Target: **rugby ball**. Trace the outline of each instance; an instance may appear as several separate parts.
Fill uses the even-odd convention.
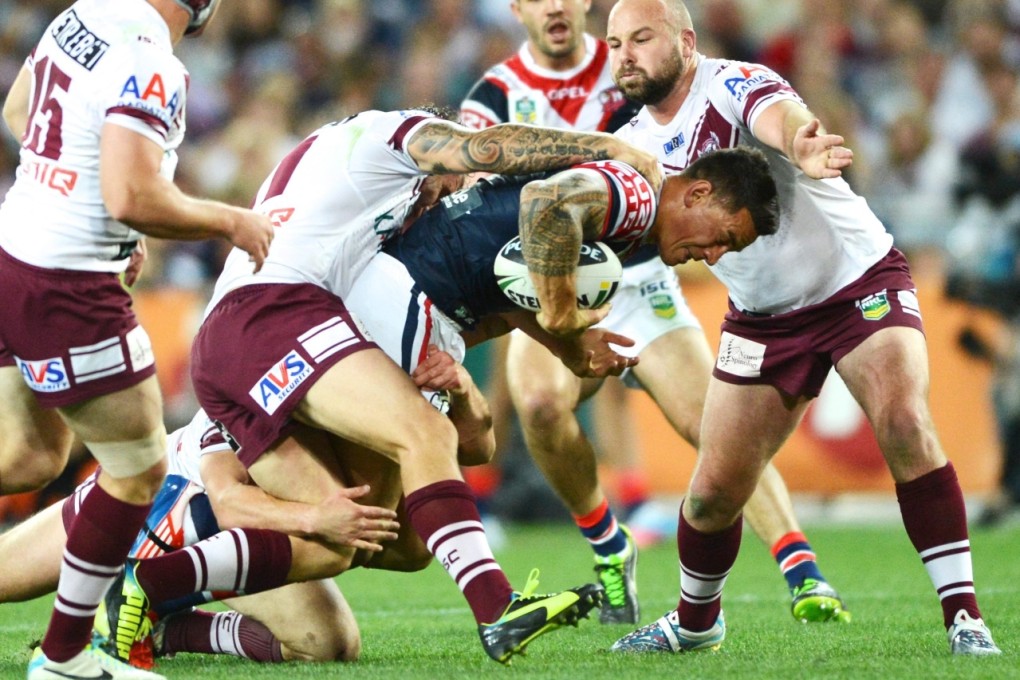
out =
[[[616,254],[604,242],[582,242],[577,267],[577,307],[588,309],[598,307],[610,300],[617,290],[622,276],[622,265]],[[499,287],[506,296],[519,307],[533,311],[540,310],[539,302],[523,256],[522,246],[519,236],[510,240],[501,248],[494,262],[494,272]]]

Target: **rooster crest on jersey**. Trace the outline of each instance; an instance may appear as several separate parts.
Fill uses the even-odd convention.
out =
[[[616,254],[603,242],[584,242],[581,246],[577,267],[577,301],[580,308],[590,309],[598,307],[609,301],[617,291],[622,275],[622,265]],[[523,256],[522,247],[519,237],[514,237],[502,247],[494,262],[494,271],[499,287],[506,296],[519,307],[536,312],[541,308]]]

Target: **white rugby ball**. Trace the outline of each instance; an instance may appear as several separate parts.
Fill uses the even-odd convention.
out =
[[[617,255],[603,242],[582,242],[577,268],[577,307],[588,309],[597,307],[609,301],[618,289],[623,267]],[[494,271],[499,287],[507,297],[519,307],[537,312],[540,308],[536,292],[523,257],[522,246],[519,236],[507,242],[500,250],[494,262]]]

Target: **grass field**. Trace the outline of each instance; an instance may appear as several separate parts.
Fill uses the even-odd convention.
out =
[[[790,618],[785,584],[767,551],[746,531],[744,547],[728,582],[724,598],[729,634],[719,653],[649,657],[606,653],[613,641],[631,630],[631,626],[600,626],[595,618],[540,638],[507,669],[489,660],[482,651],[471,615],[452,582],[436,563],[417,575],[356,570],[340,578],[340,585],[359,618],[363,639],[363,658],[355,664],[265,666],[227,657],[183,655],[161,662],[158,669],[172,679],[303,678],[387,679],[392,678],[642,678],[942,678],[991,679],[1020,678],[1020,527],[971,532],[978,594],[986,617],[1004,654],[996,658],[953,658],[948,652],[939,608],[928,578],[899,524],[887,527],[835,528],[810,527],[808,532],[827,578],[840,590],[854,616],[852,624],[802,625]],[[541,591],[558,590],[592,578],[590,553],[572,527],[558,525],[511,528],[509,547],[496,555],[516,587],[522,587],[531,566],[541,567]],[[23,678],[29,654],[27,645],[43,633],[52,597],[0,607],[0,678]],[[676,605],[678,587],[676,549],[668,544],[643,551],[637,571],[645,624]]]

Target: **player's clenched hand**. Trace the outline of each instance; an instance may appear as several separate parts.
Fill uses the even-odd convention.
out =
[[[274,236],[274,228],[269,218],[265,215],[246,209],[231,207],[232,213],[232,227],[229,232],[229,241],[235,246],[248,253],[255,264],[255,272],[259,271],[268,254],[270,246]]]
[[[399,528],[395,512],[385,508],[359,504],[354,500],[367,494],[371,488],[367,485],[339,490],[314,507],[316,515],[313,524],[313,534],[318,538],[328,543],[376,552],[383,550],[381,542],[396,539]]]
[[[466,369],[449,354],[441,350],[435,345],[429,345],[426,359],[417,366],[411,375],[417,387],[435,391],[449,390],[453,393],[458,393],[463,391],[467,382]]]
[[[662,179],[660,166],[655,156],[638,148],[629,145],[616,157],[616,159],[629,165],[639,172],[651,185],[656,192],[661,187]]]
[[[797,129],[792,145],[793,159],[805,174],[815,179],[835,178],[841,176],[843,168],[849,167],[853,161],[853,151],[843,146],[845,140],[841,135],[823,133],[819,119],[815,119]]]
[[[128,287],[132,286],[138,281],[147,258],[147,247],[144,238],[138,240],[135,248],[131,253],[128,265],[124,273],[123,278],[124,285]]]

